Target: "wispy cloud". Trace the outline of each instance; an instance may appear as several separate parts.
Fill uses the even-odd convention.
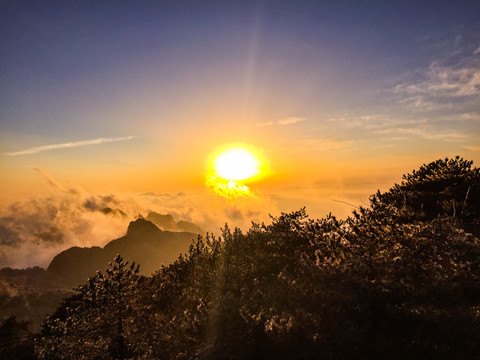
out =
[[[455,42],[452,46],[453,50],[444,57],[431,62],[429,66],[423,69],[418,69],[405,75],[404,80],[391,89],[397,100],[398,111],[405,114],[411,113],[427,117],[431,123],[438,123],[441,117],[448,116],[453,121],[475,121],[475,114],[471,111],[477,108],[480,101],[480,55],[480,48],[474,49],[462,45],[462,37],[456,37]],[[470,113],[471,115],[460,115]]]
[[[9,152],[5,153],[6,155],[13,156],[32,154],[34,154],[46,151],[65,148],[71,148],[92,145],[96,145],[106,143],[122,141],[130,140],[136,137],[132,136],[125,136],[127,137],[107,138],[98,138],[94,139],[71,142],[56,144],[45,145],[37,147],[29,148],[22,150],[13,152]]]
[[[284,126],[289,125],[291,125],[305,120],[305,118],[297,117],[286,117],[284,118],[279,120],[274,122],[275,121],[271,121],[257,122],[253,123],[252,127],[261,128],[266,127],[270,127],[280,125]]]
[[[449,102],[442,103],[434,101],[429,100],[423,95],[415,95],[417,96],[408,97],[404,99],[398,101],[398,104],[405,106],[410,110],[416,110],[425,112],[442,110],[454,108],[454,104]]]
[[[470,112],[468,113],[463,113],[458,115],[458,119],[464,121],[469,121],[480,122],[480,114],[475,112]]]
[[[478,131],[475,130],[480,119],[480,113],[473,111],[468,112],[453,113],[431,116],[427,113],[423,113],[419,116],[399,117],[389,114],[355,115],[348,115],[342,114],[337,117],[328,118],[324,120],[323,127],[324,134],[327,130],[330,134],[335,134],[346,140],[366,140],[373,141],[378,146],[385,146],[377,144],[386,141],[412,141],[416,142],[424,140],[440,143],[450,143],[474,151],[473,148],[465,147],[471,144],[478,135]],[[333,144],[333,146],[337,146],[341,144]],[[346,143],[342,145],[350,145]]]
[[[285,118],[280,120],[277,122],[281,125],[289,125],[297,123],[305,120],[304,118],[296,117],[287,117]]]
[[[42,169],[40,168],[32,168],[36,171],[42,175],[52,187],[64,190],[63,186],[56,181],[52,176]]]
[[[432,127],[400,127],[398,128],[394,128],[377,130],[375,133],[379,135],[402,135],[418,137],[429,140],[440,140],[448,142],[462,142],[468,140],[468,135],[461,131],[456,131],[452,129],[448,129],[441,131]]]
[[[272,126],[273,124],[272,120],[267,122],[256,122],[254,125],[254,127],[265,127]]]
[[[423,118],[419,118],[407,119],[399,118],[386,114],[374,114],[370,115],[357,115],[334,117],[324,120],[328,123],[334,123],[336,128],[342,129],[342,131],[347,129],[358,129],[358,131],[370,132],[381,129],[389,129],[401,127],[415,126],[419,126],[426,123],[428,121]]]
[[[455,68],[441,65],[435,62],[430,65],[424,81],[412,84],[400,84],[395,87],[394,93],[421,94],[438,97],[458,97],[478,95],[480,84],[480,70],[471,64],[467,67]]]

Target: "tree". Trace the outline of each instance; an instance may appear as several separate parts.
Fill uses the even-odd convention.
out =
[[[138,310],[136,303],[137,294],[145,278],[138,275],[139,267],[133,263],[129,266],[119,254],[103,275],[100,271],[84,285],[80,286],[77,290],[77,294],[65,300],[57,310],[45,323],[42,332],[42,337],[37,346],[37,350],[41,358],[72,359],[112,358],[121,360],[132,357],[143,343],[137,341],[140,334],[143,330],[141,324],[136,323],[136,314]]]
[[[28,329],[28,322],[19,321],[13,316],[3,321],[0,327],[0,360],[7,360],[13,359],[24,360],[31,360],[36,359],[34,348],[34,336]]]

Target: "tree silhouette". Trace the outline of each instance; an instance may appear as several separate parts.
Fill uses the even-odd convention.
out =
[[[136,349],[135,342],[138,329],[135,320],[137,310],[136,303],[137,292],[145,278],[138,275],[140,265],[130,264],[124,261],[118,254],[104,275],[99,271],[96,276],[89,279],[88,283],[79,287],[76,295],[66,299],[56,312],[45,323],[42,332],[43,336],[37,347],[42,358],[77,359],[105,358],[122,359],[130,358]]]
[[[19,321],[13,316],[3,321],[0,327],[0,360],[7,360],[13,359],[24,360],[32,360],[37,358],[34,352],[34,336],[28,329],[28,322]]]

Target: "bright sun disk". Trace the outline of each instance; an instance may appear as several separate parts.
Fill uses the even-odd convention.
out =
[[[259,175],[261,171],[261,163],[257,157],[252,152],[245,148],[237,147],[226,150],[220,154],[214,159],[213,169],[216,175],[226,180],[245,180]]]
[[[255,148],[245,144],[236,144],[234,145],[227,145],[217,150],[210,158],[208,171],[206,175],[206,185],[210,187],[213,191],[222,196],[230,199],[234,199],[240,197],[255,197],[255,195],[244,182],[256,179],[260,176],[264,176],[266,171],[266,161]]]

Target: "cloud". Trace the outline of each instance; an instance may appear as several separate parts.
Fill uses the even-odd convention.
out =
[[[405,106],[411,110],[425,111],[426,112],[431,111],[435,111],[448,109],[452,109],[454,106],[454,104],[448,102],[444,102],[440,103],[432,100],[428,100],[426,96],[422,95],[415,95],[417,96],[412,96],[398,101],[398,103]]]
[[[472,130],[480,120],[480,116],[477,112],[471,111],[456,112],[450,111],[444,114],[432,114],[425,113],[412,115],[412,114],[393,115],[383,114],[361,115],[348,115],[342,114],[337,117],[325,118],[323,131],[333,134],[332,138],[339,137],[345,140],[370,140],[378,143],[387,139],[394,140],[416,140],[421,139],[432,140],[442,142],[456,142],[460,145],[471,140],[476,131]],[[341,142],[338,144],[332,143],[332,147],[346,146],[350,144]],[[382,144],[376,144],[376,146],[386,146]]]
[[[463,121],[467,121],[480,122],[480,114],[475,112],[468,112],[470,113],[466,113],[458,114],[458,119]]]
[[[294,124],[305,120],[304,118],[296,117],[287,117],[280,120],[279,120],[275,123],[272,121],[261,122],[257,122],[253,124],[253,127],[267,127],[274,126],[275,124],[284,125],[282,126]]]
[[[410,113],[416,114],[421,113],[431,125],[445,123],[445,117],[450,117],[450,121],[474,121],[477,116],[473,111],[477,110],[480,102],[480,64],[479,49],[474,50],[469,46],[461,46],[463,40],[458,36],[456,43],[452,45],[455,49],[443,57],[432,62],[428,67],[406,74],[406,78],[391,89],[391,94],[394,94],[396,103],[392,111],[406,115]]]
[[[456,131],[451,129],[441,130],[435,129],[431,127],[398,127],[400,128],[381,129],[376,131],[376,134],[381,135],[391,134],[398,135],[398,134],[405,135],[410,135],[418,137],[429,140],[441,140],[449,142],[462,142],[468,140],[468,135],[461,131]],[[403,140],[403,137],[399,138]]]
[[[63,188],[55,179],[42,169],[38,168],[32,168],[36,171],[42,175],[47,181],[50,185],[56,188],[64,190],[63,189]]]
[[[12,203],[4,208],[0,208],[0,268],[6,266],[16,267],[35,266],[47,266],[54,255],[72,246],[102,246],[108,241],[124,235],[129,221],[145,208],[126,195],[120,196],[92,194],[78,187],[72,188],[60,185],[53,179],[48,182],[51,187],[51,193],[47,196],[27,199]],[[103,208],[120,209],[128,214],[128,218],[102,213]],[[88,199],[99,207],[92,210],[84,205]],[[49,177],[46,172],[41,173]]]
[[[254,125],[254,127],[265,127],[272,126],[273,124],[272,120],[267,122],[256,122]]]
[[[423,94],[435,97],[448,97],[452,98],[478,95],[480,90],[480,69],[472,64],[469,66],[462,66],[457,68],[450,66],[441,66],[438,62],[434,62],[430,65],[423,81],[412,84],[399,84],[393,89],[394,93],[419,94]]]
[[[125,136],[127,137],[107,138],[98,138],[89,140],[85,140],[72,142],[57,144],[45,145],[37,147],[30,148],[18,151],[5,153],[6,155],[13,156],[25,155],[30,154],[34,154],[42,152],[56,149],[69,148],[79,147],[83,146],[96,145],[106,143],[122,141],[130,140],[136,138],[133,136]]]
[[[480,47],[479,47],[472,53],[475,54],[480,54]]]
[[[285,118],[280,120],[277,122],[281,125],[289,125],[297,123],[305,120],[304,118],[296,117],[287,117]]]
[[[325,120],[328,123],[335,123],[335,127],[341,129],[342,133],[346,129],[355,129],[358,135],[358,132],[363,130],[368,134],[380,129],[389,129],[401,127],[415,126],[419,126],[427,123],[427,120],[423,118],[406,119],[398,118],[388,115],[382,114],[373,114],[369,115],[359,115],[345,116],[329,118]]]

